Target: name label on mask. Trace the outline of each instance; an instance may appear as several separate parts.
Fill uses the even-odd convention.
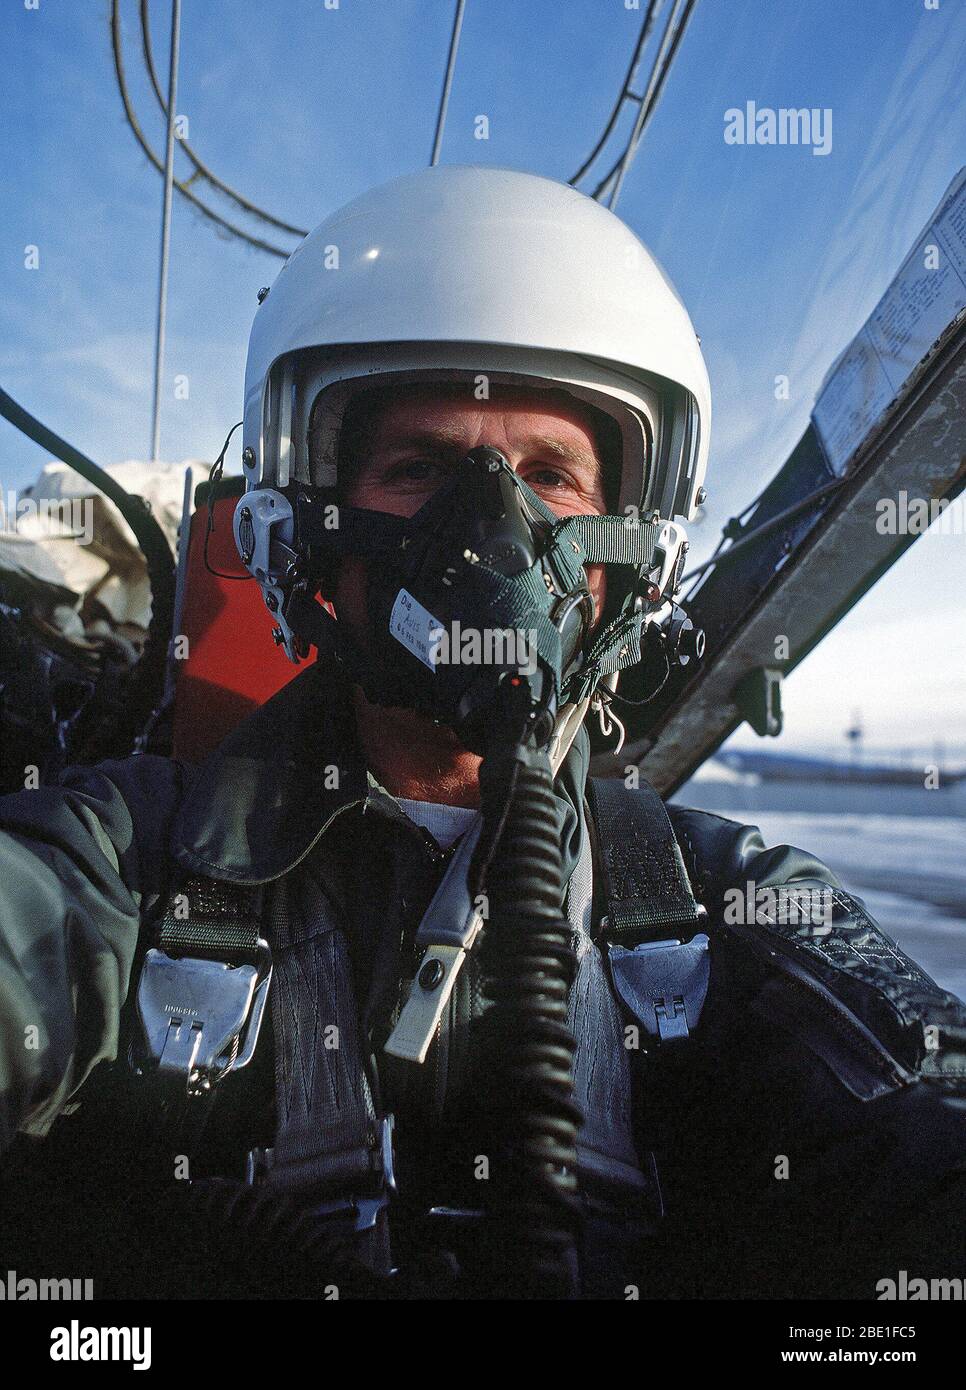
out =
[[[440,634],[444,626],[405,589],[400,589],[390,614],[389,629],[392,636],[435,673]]]

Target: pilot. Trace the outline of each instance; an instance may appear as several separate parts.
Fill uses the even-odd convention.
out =
[[[255,315],[246,374],[242,494],[233,521],[239,552],[271,612],[275,640],[305,668],[196,766],[150,753],[66,769],[53,784],[0,797],[0,1128],[5,1258],[23,1275],[96,1272],[97,1295],[451,1297],[876,1297],[877,1283],[905,1269],[923,1277],[962,1270],[966,1010],[891,942],[825,865],[792,846],[765,847],[758,829],[664,802],[620,756],[621,674],[634,668],[655,679],[701,645],[675,599],[708,457],[711,394],[699,344],[685,308],[649,251],[616,216],[572,188],[527,173],[439,166],[370,191],[324,221],[289,258]],[[618,751],[614,778],[589,777],[592,737]]]

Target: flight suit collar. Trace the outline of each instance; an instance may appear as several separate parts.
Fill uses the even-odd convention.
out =
[[[263,884],[283,876],[311,851],[330,822],[342,811],[361,802],[411,825],[398,803],[368,771],[358,743],[354,712],[345,678],[329,657],[308,667],[240,723],[197,768],[172,824],[170,848],[174,860],[188,873],[249,885]],[[579,854],[583,819],[582,803],[589,762],[589,735],[582,725],[557,777],[553,791],[559,808],[565,879],[569,880]]]

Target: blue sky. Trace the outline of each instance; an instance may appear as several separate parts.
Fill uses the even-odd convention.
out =
[[[658,255],[688,305],[708,358],[715,400],[707,518],[693,533],[696,557],[707,552],[721,525],[776,470],[804,428],[823,372],[864,321],[965,156],[966,107],[955,79],[966,69],[966,8],[957,0],[813,0],[700,0],[658,110],[623,191],[619,212]],[[0,381],[14,397],[102,464],[148,453],[161,185],[124,122],[109,49],[108,0],[40,0],[37,11],[8,0],[0,8],[3,210],[0,264]],[[453,9],[452,0],[320,0],[184,0],[179,111],[189,117],[191,142],[218,175],[283,218],[307,227],[368,186],[428,163]],[[442,160],[515,166],[566,180],[596,140],[623,75],[642,17],[622,0],[468,0]],[[928,746],[937,736],[966,750],[966,627],[961,616],[964,537],[948,535],[920,541],[788,682],[786,747],[835,746],[856,707],[862,710],[869,744]],[[162,447],[165,459],[212,458],[240,411],[245,352],[257,288],[272,281],[280,263],[215,231],[175,199]],[[761,106],[832,108],[834,145],[826,158],[799,147],[727,146],[723,113],[750,100]],[[141,65],[136,0],[122,0],[126,58],[135,106],[156,149],[164,131]],[[38,449],[0,421],[0,471],[5,488],[22,486],[45,460]],[[166,68],[168,3],[152,0],[156,61]],[[778,373],[790,377],[790,400],[773,398]],[[40,269],[23,268],[27,244],[40,247]],[[474,118],[489,116],[489,140],[474,139]],[[188,400],[174,399],[174,376],[188,376]]]

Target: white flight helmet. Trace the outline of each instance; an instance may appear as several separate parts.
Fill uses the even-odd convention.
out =
[[[527,173],[474,166],[438,166],[398,178],[355,199],[322,222],[290,256],[255,314],[246,367],[243,450],[246,491],[236,510],[235,531],[242,558],[259,581],[292,661],[305,654],[283,617],[286,561],[291,555],[293,512],[282,490],[294,483],[331,488],[337,481],[337,440],[343,413],[354,392],[375,384],[427,380],[508,383],[566,391],[609,415],[620,428],[624,454],[617,511],[632,524],[636,516],[662,520],[661,564],[652,576],[669,599],[679,579],[687,537],[674,517],[693,517],[706,468],[710,425],[710,386],[700,346],[686,310],[653,255],[614,213],[567,185]],[[246,528],[239,534],[239,514],[247,508]]]

